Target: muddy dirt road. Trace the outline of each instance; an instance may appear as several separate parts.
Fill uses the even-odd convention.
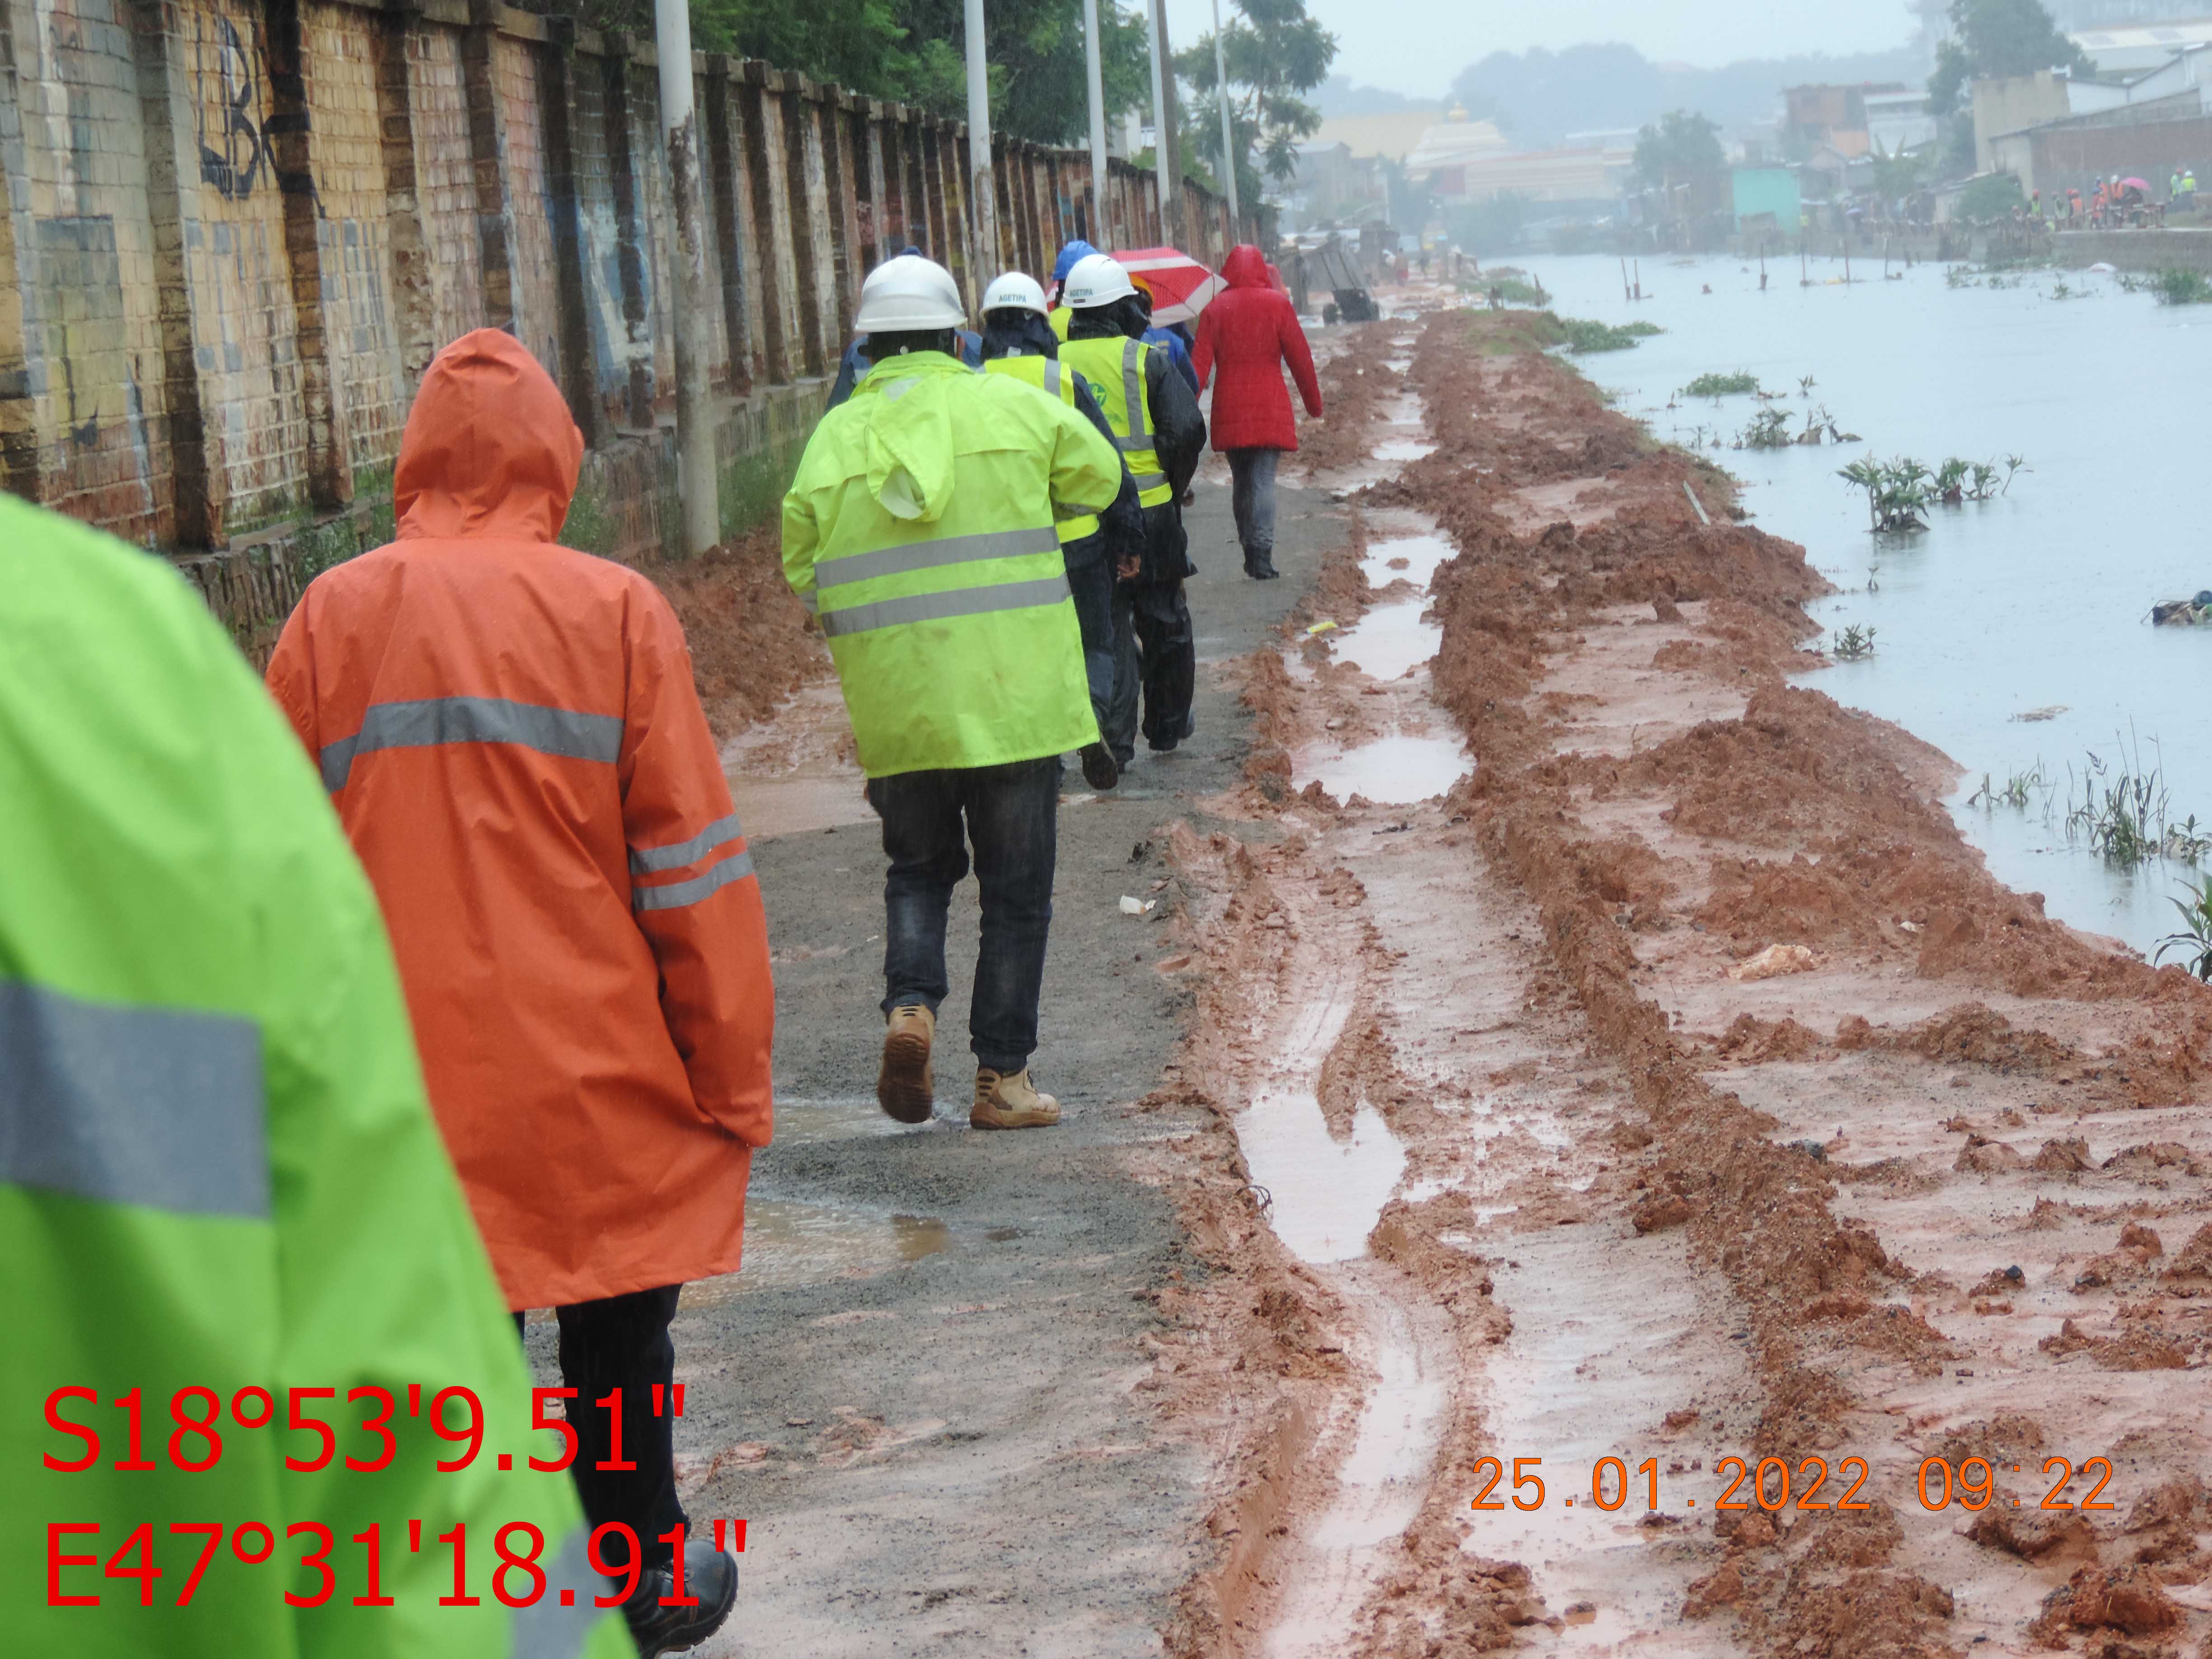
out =
[[[1315,489],[1285,503],[1282,584],[1238,581],[1218,488],[1196,515],[1203,690],[1196,749],[1066,811],[1042,1074],[1075,1109],[1056,1133],[972,1138],[957,1120],[897,1133],[872,1108],[879,854],[841,770],[834,696],[805,690],[728,751],[741,810],[785,831],[756,842],[779,955],[781,1140],[760,1162],[748,1271],[688,1293],[678,1354],[693,1404],[678,1437],[694,1513],[750,1519],[744,1610],[718,1651],[1388,1656],[1530,1650],[1636,1655],[2196,1654],[2212,1629],[2212,1425],[2202,1370],[2212,1340],[2212,1138],[2203,1110],[2212,992],[2060,925],[1990,878],[1941,808],[1946,757],[1825,697],[1802,602],[1824,590],[1798,548],[1735,521],[1726,477],[1648,439],[1550,356],[1540,321],[1447,310],[1436,307],[1334,341]],[[941,1112],[965,1086],[957,1036],[939,1076]]]

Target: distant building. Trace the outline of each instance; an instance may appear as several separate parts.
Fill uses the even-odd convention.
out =
[[[1463,106],[1455,105],[1445,121],[1426,127],[1414,148],[1403,159],[1407,173],[1416,183],[1425,179],[1431,192],[1443,201],[1468,199],[1468,169],[1510,153],[1510,144],[1492,122],[1471,120]]]
[[[2126,77],[2159,68],[2186,47],[2212,44],[2212,19],[2200,15],[2185,21],[2076,29],[2070,37],[2090,60],[2099,78]],[[2195,9],[2201,14],[2203,0]]]
[[[1934,141],[1938,137],[1938,122],[1929,111],[1925,88],[1887,92],[1868,92],[1863,97],[1871,151],[1892,157]]]
[[[1799,232],[1802,207],[1798,175],[1790,167],[1775,166],[1737,166],[1731,170],[1732,202],[1738,233],[1755,240],[1769,237],[1792,237]]]
[[[1873,148],[1869,99],[1889,100],[1876,105],[1887,123],[1895,123],[1900,99],[1908,104],[1917,96],[1924,112],[1924,94],[1899,82],[1850,85],[1810,84],[1784,88],[1780,137],[1784,155],[1804,155],[1824,144],[1848,157],[1865,156]]]
[[[1297,172],[1281,191],[1284,231],[1301,230],[1326,226],[1347,226],[1388,215],[1388,186],[1376,157],[1354,157],[1347,143],[1314,140],[1296,146]]]

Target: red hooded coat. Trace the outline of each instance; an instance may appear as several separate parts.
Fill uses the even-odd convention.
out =
[[[1268,283],[1267,263],[1258,247],[1243,244],[1231,250],[1220,273],[1227,285],[1200,314],[1193,360],[1202,390],[1218,365],[1219,380],[1214,390],[1210,423],[1214,450],[1255,447],[1297,450],[1296,426],[1281,370],[1286,362],[1297,382],[1309,417],[1320,418],[1323,405],[1309,347],[1291,301]]]
[[[750,1151],[770,1139],[773,994],[762,901],[673,611],[649,580],[623,567],[555,545],[577,480],[583,445],[558,390],[527,350],[506,333],[484,329],[448,345],[428,370],[403,434],[394,483],[398,539],[317,577],[287,623],[269,669],[269,686],[308,749],[380,898],[401,973],[434,1112],[511,1308],[567,1304],[727,1272],[738,1265]]]

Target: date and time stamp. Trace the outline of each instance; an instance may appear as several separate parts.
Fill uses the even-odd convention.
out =
[[[1478,1488],[1468,1507],[1477,1513],[1585,1508],[1611,1513],[1633,1507],[1647,1513],[1665,1512],[1664,1497],[1686,1511],[1865,1511],[1874,1507],[1867,1491],[1871,1472],[1866,1459],[1846,1455],[1832,1466],[1820,1455],[1802,1459],[1721,1457],[1711,1473],[1672,1462],[1662,1474],[1659,1458],[1648,1457],[1632,1466],[1625,1457],[1607,1455],[1583,1469],[1552,1463],[1547,1475],[1542,1457],[1480,1457],[1473,1468]],[[1995,1504],[2072,1512],[2112,1510],[2118,1506],[2104,1496],[2114,1474],[2109,1459],[2094,1455],[2077,1466],[2066,1457],[2048,1457],[2039,1470],[2019,1463],[2000,1465],[1979,1455],[1953,1461],[1933,1455],[1920,1462],[1913,1492],[1922,1509],[1932,1513],[1958,1509],[1976,1512]],[[1999,1480],[2007,1473],[2048,1485],[2039,1501],[2002,1490]]]

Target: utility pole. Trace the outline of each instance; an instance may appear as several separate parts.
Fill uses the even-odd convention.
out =
[[[1164,240],[1176,246],[1187,245],[1182,216],[1177,96],[1171,46],[1166,29],[1165,0],[1151,0],[1153,91],[1156,135],[1155,158],[1158,173]]]
[[[677,230],[673,313],[679,495],[684,553],[689,557],[708,551],[720,540],[718,471],[714,426],[707,382],[708,306],[704,228],[688,0],[654,0],[659,100]]]
[[[1107,204],[1108,171],[1103,88],[1103,57],[1099,30],[1097,0],[1084,0],[1083,9],[1085,40],[1085,61],[1089,107],[1089,128],[1092,175],[1092,239],[1103,250],[1111,246],[1112,236]]]
[[[1217,83],[1222,131],[1224,185],[1231,221],[1231,239],[1232,244],[1242,235],[1242,229],[1232,124],[1225,72],[1225,62],[1219,14],[1219,0],[1212,0]]]
[[[971,225],[975,245],[970,255],[979,301],[982,288],[999,274],[1001,252],[996,224],[987,56],[983,0],[965,0],[965,25]]]

